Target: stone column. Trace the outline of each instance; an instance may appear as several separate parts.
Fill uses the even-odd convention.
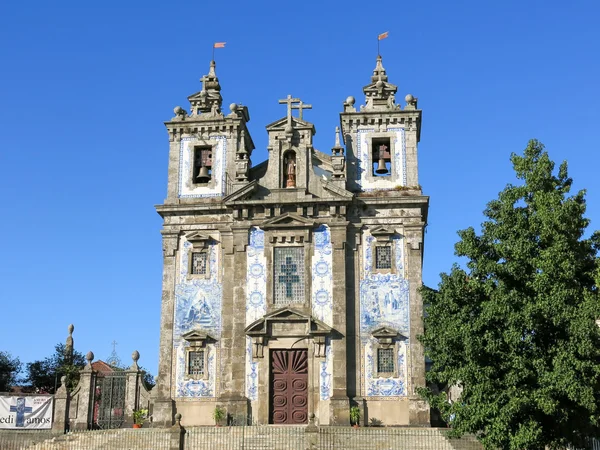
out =
[[[93,403],[95,386],[96,372],[92,368],[91,363],[94,358],[93,352],[89,351],[86,355],[87,364],[80,373],[80,379],[78,384],[79,392],[79,400],[77,404],[77,410],[76,419],[74,420],[73,427],[76,430],[85,430],[89,429],[93,420]]]
[[[153,425],[167,427],[173,424],[174,403],[171,392],[172,378],[173,329],[175,294],[176,259],[179,240],[178,232],[168,232],[164,230],[160,232],[163,236],[163,280],[160,341],[159,346],[159,363],[156,390],[156,397],[153,407]]]
[[[245,395],[245,369],[246,347],[245,321],[247,260],[246,249],[248,242],[248,225],[233,230],[230,234],[222,233],[224,253],[223,262],[223,273],[224,273],[222,306],[221,359],[221,385],[222,389],[219,398],[219,403],[226,409],[228,416],[237,419],[248,416],[248,399]]]
[[[424,347],[416,337],[424,333],[423,315],[423,304],[419,290],[422,285],[422,260],[423,228],[420,224],[417,228],[405,226],[407,260],[407,278],[409,282],[410,308],[410,352],[411,382],[409,394],[409,425],[429,425],[429,406],[416,392],[417,387],[425,387],[425,368]]]
[[[347,221],[337,223],[330,224],[331,236],[333,251],[332,259],[333,281],[332,293],[333,301],[333,312],[332,316],[335,332],[331,340],[333,365],[332,392],[329,403],[330,425],[349,425],[349,400],[347,390],[347,351],[346,344],[347,340],[346,273],[346,254],[345,243],[347,239]]]
[[[136,349],[132,354],[133,363],[127,371],[126,376],[125,406],[124,415],[125,422],[124,427],[130,427],[134,424],[133,412],[139,408],[139,390],[142,379],[142,374],[137,363],[139,359],[139,353]]]
[[[64,432],[70,429],[69,418],[69,406],[70,398],[68,390],[66,386],[66,376],[61,376],[61,385],[54,395],[54,420],[52,426],[52,430],[58,432]]]

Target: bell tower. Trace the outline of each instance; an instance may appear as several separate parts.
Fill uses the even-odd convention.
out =
[[[364,86],[365,104],[357,111],[354,106],[355,98],[349,96],[344,104],[344,110],[340,116],[344,140],[348,156],[348,187],[351,191],[396,190],[414,189],[418,187],[417,144],[420,138],[421,111],[417,109],[417,99],[410,94],[405,97],[406,105],[403,110],[394,97],[399,87],[388,82],[388,77],[382,63],[382,57],[378,56],[370,84]]]
[[[222,105],[221,86],[217,77],[215,61],[211,61],[208,75],[202,76],[202,90],[187,97],[191,107],[189,113],[178,105],[174,110],[175,116],[165,124],[169,133],[170,145],[169,177],[167,202],[188,202],[211,197],[223,197],[237,188],[247,184],[251,153],[254,146],[247,127],[250,117],[247,107],[234,103],[229,106],[230,114],[224,114],[221,109]]]

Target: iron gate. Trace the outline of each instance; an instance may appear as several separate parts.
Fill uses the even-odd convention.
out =
[[[126,374],[123,370],[118,372],[100,373],[96,376],[94,403],[93,428],[108,429],[119,428],[123,426],[125,420],[124,416],[125,404],[126,380]]]

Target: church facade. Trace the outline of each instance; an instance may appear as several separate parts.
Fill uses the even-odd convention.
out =
[[[420,137],[421,115],[416,98],[407,94],[404,106],[396,102],[397,86],[390,83],[379,56],[369,83],[364,88],[365,106],[357,106],[353,97],[346,98],[330,151],[324,152],[313,147],[314,125],[303,118],[311,106],[292,96],[277,101],[287,108],[286,116],[268,125],[268,160],[254,165],[251,158],[254,145],[248,128],[249,108],[235,103],[223,112],[221,91],[214,60],[207,75],[202,78],[202,90],[189,97],[190,111],[175,107],[175,117],[166,123],[169,137],[168,197],[156,209],[164,220],[162,232],[164,261],[159,366],[153,413],[154,424],[169,426],[180,412],[183,425],[212,425],[214,407],[224,408],[230,421],[263,424],[348,424],[351,405],[361,408],[363,421],[375,418],[387,425],[428,425],[430,408],[416,395],[416,388],[425,385],[424,351],[416,336],[423,332],[423,306],[418,290],[422,283],[423,240],[428,210],[428,197],[423,195],[418,180],[417,147]]]

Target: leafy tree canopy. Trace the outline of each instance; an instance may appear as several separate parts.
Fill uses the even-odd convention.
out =
[[[520,185],[509,185],[485,208],[481,234],[470,228],[459,232],[460,241],[455,246],[456,254],[467,259],[466,271],[455,264],[449,274],[442,274],[438,291],[423,287],[422,294],[426,308],[425,332],[421,339],[433,366],[427,377],[428,381],[442,387],[457,385],[464,389],[458,400],[450,403],[444,394],[421,388],[421,394],[452,424],[451,434],[475,433],[487,449],[526,449],[564,448],[569,444],[582,448],[588,436],[600,436],[600,331],[595,322],[600,316],[597,285],[599,280],[597,252],[600,247],[599,233],[584,237],[589,221],[584,216],[586,207],[584,190],[570,196],[572,179],[568,177],[566,161],[561,164],[557,173],[542,144],[532,139],[522,156],[514,154],[510,157]]]
[[[60,386],[60,381],[62,376],[66,376],[66,383],[69,390],[73,389],[77,384],[79,380],[79,372],[85,365],[85,357],[79,352],[73,349],[73,355],[71,359],[66,352],[66,346],[62,343],[55,345],[55,350],[52,355],[42,360],[38,360],[27,364],[27,376],[25,380],[31,387],[40,392],[55,393],[55,387]]]
[[[21,366],[20,360],[16,357],[13,357],[9,352],[0,351],[0,392],[10,392],[12,386],[16,384]]]

